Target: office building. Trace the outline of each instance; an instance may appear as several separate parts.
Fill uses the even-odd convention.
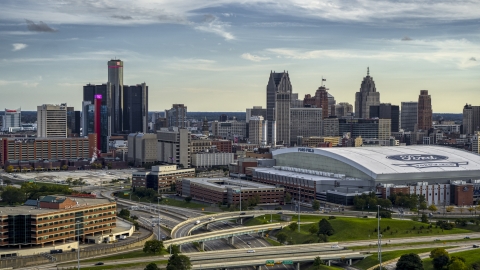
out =
[[[319,108],[323,109],[322,110],[322,117],[324,118],[328,118],[330,109],[329,102],[329,98],[327,90],[328,90],[325,86],[321,85],[316,91],[314,96],[313,97],[309,94],[305,95],[303,102],[304,107]]]
[[[123,89],[124,96],[123,98],[124,104],[123,109],[124,113],[123,118],[123,131],[132,133],[139,132],[146,133],[148,130],[148,86],[144,83],[133,86],[124,86]]]
[[[247,108],[246,111],[246,122],[249,123],[250,118],[253,116],[262,116],[264,120],[265,118],[266,120],[266,113],[267,109],[263,108],[261,107],[263,106],[253,106],[253,108]]]
[[[472,138],[472,152],[477,153],[475,154],[480,154],[480,131],[476,131],[473,137]]]
[[[432,118],[432,113],[431,96],[428,94],[428,90],[421,90],[420,93],[418,101],[418,122],[417,120],[418,129],[423,130],[428,130],[432,128],[433,121]]]
[[[402,129],[406,132],[412,132],[416,130],[417,123],[418,119],[418,102],[402,102],[401,105],[401,129]]]
[[[327,143],[331,144],[332,147],[338,146],[341,141],[342,137],[325,137],[321,136],[323,137],[305,137],[300,139],[302,140],[299,140],[298,146],[303,146],[312,148],[316,148]]]
[[[353,110],[353,106],[347,102],[342,102],[333,106],[332,108],[333,112],[332,115],[338,117],[336,118],[341,118],[345,117],[352,116],[354,112]]]
[[[190,168],[191,154],[190,148],[191,140],[191,133],[186,129],[172,129],[167,131],[157,131],[157,161],[166,163],[179,165],[182,168]]]
[[[473,106],[469,104],[466,104],[463,109],[463,122],[462,120],[463,129],[462,134],[473,134],[477,131],[480,131],[480,106]]]
[[[141,187],[150,188],[155,190],[159,193],[175,191],[175,186],[178,189],[177,181],[186,177],[195,177],[195,168],[183,169],[178,169],[177,165],[162,165],[158,166],[152,166],[151,171],[138,171],[132,173],[132,187]]]
[[[217,138],[232,140],[235,142],[239,142],[239,140],[244,140],[247,136],[247,126],[246,122],[240,121],[231,121],[223,122],[213,121],[211,127],[212,131],[212,135]]]
[[[4,114],[2,117],[2,131],[9,132],[16,128],[20,128],[21,126],[21,108],[15,110],[9,109],[5,109]]]
[[[231,140],[215,139],[217,140],[212,140],[212,146],[214,146],[217,150],[219,152],[232,153],[232,142]]]
[[[190,143],[190,148],[191,154],[197,153],[200,152],[205,152],[211,149],[212,149],[212,140],[206,139],[192,139]]]
[[[116,117],[113,104],[114,98],[114,86],[110,83],[100,85],[96,85],[88,84],[83,87],[83,99],[82,106],[93,105],[93,112],[91,106],[85,107],[84,106],[82,118],[83,117],[82,123],[87,126],[87,130],[83,132],[84,136],[91,133],[90,128],[93,128],[94,133],[94,126],[90,127],[90,126],[95,120],[95,103],[96,97],[101,97],[100,113],[101,125],[104,131],[101,135],[105,137],[101,140],[106,143],[108,142],[107,137],[111,136],[115,129],[114,125]],[[106,153],[106,148],[101,151]],[[88,114],[84,115],[86,111]]]
[[[278,141],[285,143],[289,143],[290,127],[289,129],[290,119],[290,108],[292,88],[288,72],[284,72],[280,73],[272,72],[270,74],[268,83],[266,89],[266,94],[267,106],[266,119],[268,124],[267,129],[267,143],[274,144]]]
[[[81,135],[80,131],[81,123],[81,113],[80,111],[76,111],[75,112],[74,107],[67,107],[67,136],[70,137],[77,137]]]
[[[337,117],[333,116],[331,116],[331,117],[323,119],[322,124],[322,128],[323,136],[338,136],[340,135],[339,124],[339,120]]]
[[[304,104],[303,100],[298,98],[298,93],[292,93],[291,96],[290,108],[300,108],[304,107],[303,102]]]
[[[389,119],[391,120],[391,132],[398,132],[399,130],[399,122],[400,118],[399,111],[399,106],[397,105],[392,105],[389,103],[382,103],[382,104],[370,107],[370,117],[372,118]]]
[[[273,185],[260,184],[255,182],[236,179],[222,178],[185,178],[178,181],[177,190],[177,194],[178,194],[184,197],[192,197],[193,199],[216,204],[219,203],[224,204],[236,205],[240,204],[240,201],[248,201],[257,198],[259,199],[259,204],[284,204],[285,191],[284,188]]]
[[[320,108],[313,107],[311,108],[290,108],[290,117],[291,121],[290,126],[290,145],[296,145],[298,137],[303,137],[320,136],[323,134],[322,127],[322,114],[327,110]]]
[[[196,152],[198,153],[191,154],[191,166],[197,168],[201,167],[206,168],[214,166],[224,166],[228,165],[233,162],[234,162],[234,154],[232,153],[209,152],[208,152]]]
[[[380,105],[380,93],[376,89],[375,84],[372,76],[371,78],[369,74],[369,70],[367,67],[367,76],[363,80],[361,84],[360,91],[356,93],[355,98],[355,118],[370,118],[369,111],[371,106]]]
[[[109,239],[109,236],[116,227],[116,219],[117,211],[116,202],[105,199],[84,198],[50,195],[42,197],[37,201],[29,201],[24,205],[20,206],[10,207],[1,211],[0,216],[2,220],[2,236],[0,240],[0,246],[13,248],[17,248],[31,246],[42,247],[45,245],[51,245],[53,250],[56,244],[64,244],[67,242],[78,242],[79,237],[82,242],[91,242],[98,243],[94,239],[101,237],[100,242],[105,238]]]
[[[329,116],[334,116],[335,114],[335,109],[336,101],[334,97],[334,96],[329,93],[327,93],[328,97]]]
[[[123,77],[123,71],[124,63],[119,59],[117,60],[112,60],[108,61],[108,83],[112,85],[111,108],[112,112],[111,116],[112,116],[111,122],[112,124],[111,133],[120,133],[123,131],[124,99],[123,86],[124,88]],[[107,96],[101,95],[105,98]]]
[[[249,142],[253,144],[264,145],[266,142],[266,124],[263,117],[261,116],[252,116],[249,120]]]
[[[132,133],[128,135],[128,162],[134,164],[134,166],[142,166],[145,164],[151,164],[157,161],[157,135],[152,133]]]
[[[65,102],[59,105],[45,104],[37,107],[37,137],[42,138],[67,138],[67,106]]]
[[[3,166],[7,162],[26,162],[24,167],[36,167],[28,165],[30,161],[41,162],[41,167],[44,168],[43,164],[48,167],[49,166],[48,162],[54,160],[77,159],[91,159],[96,145],[96,134],[92,134],[87,137],[67,138],[0,138],[0,165]]]
[[[188,107],[183,104],[172,104],[172,109],[168,110],[165,110],[165,115],[167,119],[167,123],[168,127],[172,127],[185,128],[187,127],[187,108]]]
[[[391,133],[391,119],[339,119],[339,134],[343,134],[349,132],[352,138],[361,137],[365,139],[378,139],[389,140]]]

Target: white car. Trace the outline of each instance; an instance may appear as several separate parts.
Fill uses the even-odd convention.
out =
[[[332,245],[331,248],[340,248],[340,246],[336,244],[334,245]]]
[[[247,250],[247,253],[255,253],[255,250]]]

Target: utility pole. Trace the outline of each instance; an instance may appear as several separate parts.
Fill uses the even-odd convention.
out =
[[[161,241],[162,240],[160,226],[161,222],[160,217],[160,213],[159,202],[160,198],[158,197],[157,197],[158,213],[158,237],[159,239],[157,240]]]
[[[381,248],[381,242],[380,225],[380,215],[379,213],[380,205],[377,205],[378,211],[377,209],[378,221],[377,229],[378,241],[378,253],[379,265],[379,269],[382,270],[382,265]]]
[[[300,193],[301,189],[299,188],[301,188],[299,184],[298,199],[298,223],[297,221],[298,225],[298,231],[300,234]]]

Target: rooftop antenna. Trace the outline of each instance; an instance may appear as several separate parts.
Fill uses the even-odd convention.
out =
[[[369,76],[369,67],[367,67],[367,76]]]

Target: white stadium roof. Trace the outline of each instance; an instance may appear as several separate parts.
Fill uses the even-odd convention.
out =
[[[357,169],[377,179],[380,175],[405,174],[413,173],[416,174],[434,173],[432,174],[445,173],[451,175],[456,173],[472,175],[472,171],[480,172],[480,155],[454,148],[438,146],[419,146],[370,147],[346,147],[324,148],[303,148],[301,147],[280,149],[273,152],[273,157],[282,154],[303,152],[303,153],[323,156],[340,161]]]

